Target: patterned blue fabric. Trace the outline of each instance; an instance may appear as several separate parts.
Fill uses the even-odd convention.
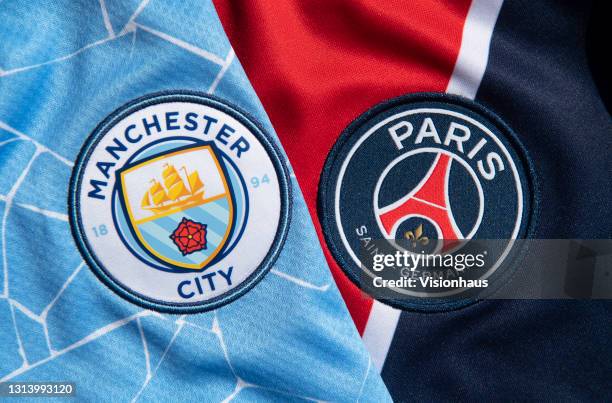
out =
[[[239,401],[301,400],[356,401],[389,401],[388,393],[361,342],[327,268],[303,199],[293,176],[293,213],[287,242],[273,270],[251,292],[227,306],[205,314],[176,316],[153,313],[124,301],[98,281],[82,261],[70,234],[66,203],[69,178],[74,160],[86,137],[100,121],[120,105],[145,94],[170,89],[185,89],[211,92],[251,112],[272,134],[273,129],[231,48],[211,2],[57,0],[53,2],[6,0],[0,3],[0,245],[0,381],[76,381],[78,396],[88,400],[120,401],[129,400],[160,401],[177,400],[219,401],[230,398]]]

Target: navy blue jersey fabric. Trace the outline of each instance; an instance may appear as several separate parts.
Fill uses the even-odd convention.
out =
[[[609,13],[606,12],[610,6],[608,1],[604,0],[598,0],[593,3],[591,10],[586,40],[586,49],[590,67],[596,84],[603,101],[609,113],[612,112],[612,77],[609,75],[612,70],[612,60],[609,54],[610,42],[609,44],[610,36]]]
[[[505,1],[494,29],[487,69],[475,100],[495,111],[514,129],[529,152],[539,177],[540,212],[535,234],[536,238],[610,238],[612,234],[612,123],[591,76],[585,52],[585,41],[590,8],[586,1]],[[608,301],[525,301],[483,301],[459,311],[435,314],[402,313],[382,374],[395,401],[511,400],[516,401],[610,401],[612,396],[612,304]]]
[[[476,99],[495,110],[512,126],[530,153],[540,180],[541,209],[536,236],[540,238],[610,238],[612,234],[612,215],[609,208],[612,202],[612,121],[602,102],[591,75],[586,56],[586,34],[590,8],[585,2],[567,1],[523,2],[509,1],[503,6],[494,32],[487,69]]]

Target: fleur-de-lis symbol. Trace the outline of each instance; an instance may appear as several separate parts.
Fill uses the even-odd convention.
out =
[[[423,236],[423,225],[421,224],[413,231],[407,231],[404,235],[406,239],[411,241],[412,242],[412,246],[414,249],[417,245],[417,243],[420,243],[425,246],[429,243],[429,238],[425,236]]]

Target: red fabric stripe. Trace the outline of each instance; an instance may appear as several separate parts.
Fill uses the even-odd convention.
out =
[[[214,0],[219,15],[239,59],[263,104],[288,155],[305,197],[334,277],[360,333],[364,330],[373,301],[361,293],[346,277],[331,256],[324,242],[317,216],[317,190],[320,173],[328,152],[343,129],[354,119],[369,108],[386,99],[407,93],[425,91],[444,92],[451,75],[460,45],[463,26],[470,0],[447,1],[423,0],[363,0],[242,1]]]

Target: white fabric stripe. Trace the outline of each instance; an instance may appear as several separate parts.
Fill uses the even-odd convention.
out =
[[[504,0],[473,0],[467,15],[463,31],[461,44],[455,66],[447,87],[446,92],[474,99],[483,77],[488,61],[490,44],[493,32],[502,4]],[[381,303],[375,300],[372,307],[362,338],[367,349],[370,353],[374,364],[378,371],[382,371],[400,316],[401,311]]]
[[[474,99],[486,69],[489,55],[490,44],[495,24],[504,0],[473,0],[464,25],[462,41],[455,67],[447,88],[446,92],[463,96],[467,98]]]
[[[363,341],[371,356],[373,364],[378,371],[382,371],[383,366],[395,332],[401,311],[374,300],[370,314],[362,337]]]
[[[108,32],[109,36],[109,38],[113,38],[116,36],[115,35],[110,19],[105,2],[105,0],[99,0],[100,6],[102,12],[104,24]]]

